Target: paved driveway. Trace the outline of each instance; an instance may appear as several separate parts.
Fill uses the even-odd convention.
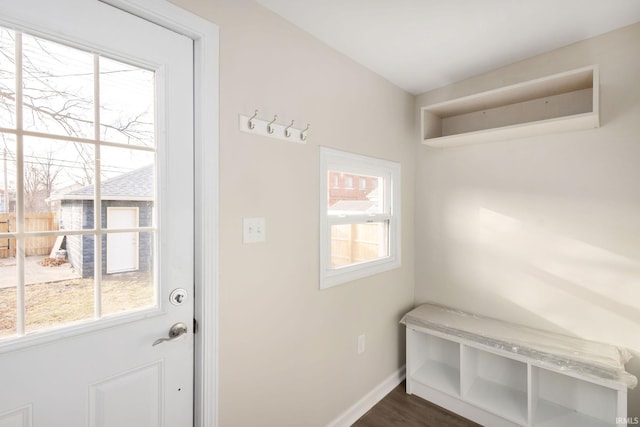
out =
[[[71,266],[71,264],[66,263],[59,266],[49,267],[42,266],[40,263],[46,256],[31,256],[26,258],[25,268],[26,284],[54,282],[76,278],[80,277]],[[15,258],[0,258],[0,288],[12,287],[16,285],[17,268]]]

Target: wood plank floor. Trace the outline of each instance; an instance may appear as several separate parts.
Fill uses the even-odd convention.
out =
[[[405,381],[393,390],[354,424],[353,427],[478,427],[479,425],[416,396],[405,394]]]

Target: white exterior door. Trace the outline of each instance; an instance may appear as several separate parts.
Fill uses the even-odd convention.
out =
[[[10,230],[0,232],[0,239],[10,240],[16,249],[14,262],[0,264],[1,274],[14,284],[0,290],[0,426],[5,427],[146,427],[185,427],[193,425],[193,215],[193,122],[193,41],[95,0],[22,0],[0,2],[0,151],[5,152],[5,181],[0,184],[11,195]],[[109,241],[125,235],[137,239],[138,272],[109,274]],[[138,221],[109,223],[106,200],[142,200]],[[40,259],[61,235],[65,240],[66,264]],[[168,337],[171,326],[183,322],[187,332],[172,340],[156,341]],[[51,282],[51,269],[65,267],[68,275]],[[186,296],[170,303],[170,295],[175,288],[182,288]]]
[[[138,270],[139,248],[138,232],[121,232],[119,233],[111,233],[107,235],[107,243],[106,272],[109,274]],[[138,229],[138,218],[139,210],[135,207],[107,207],[107,225],[109,228],[132,229]]]

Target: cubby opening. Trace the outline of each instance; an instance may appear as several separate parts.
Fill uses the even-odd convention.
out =
[[[521,424],[526,424],[528,420],[527,387],[527,364],[468,346],[464,345],[462,349],[462,395],[466,400],[516,423]]]
[[[569,426],[594,427],[615,426],[616,422],[617,393],[615,389],[607,388],[600,385],[547,370],[542,368],[532,367],[532,425],[536,427],[562,427]]]
[[[408,339],[411,344],[409,348],[411,364],[408,366],[410,379],[456,397],[460,395],[460,347],[458,343],[412,330],[408,330],[409,335]]]

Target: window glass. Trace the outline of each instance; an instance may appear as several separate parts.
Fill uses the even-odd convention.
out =
[[[400,167],[398,163],[387,161],[326,148],[321,148],[321,220],[321,266],[320,287],[325,288],[398,267],[400,263],[400,190]]]
[[[388,238],[388,221],[378,222],[351,224],[341,224],[331,226],[331,268],[337,268],[359,263],[384,258],[389,255]]]
[[[349,180],[345,179],[343,186],[334,186],[328,190],[328,214],[333,215],[340,215],[378,213],[383,213],[384,207],[379,192],[383,190],[383,178],[380,177],[356,175],[359,183],[365,182],[355,189],[352,184],[355,176],[349,175]],[[341,171],[329,171],[329,179],[341,176]]]

